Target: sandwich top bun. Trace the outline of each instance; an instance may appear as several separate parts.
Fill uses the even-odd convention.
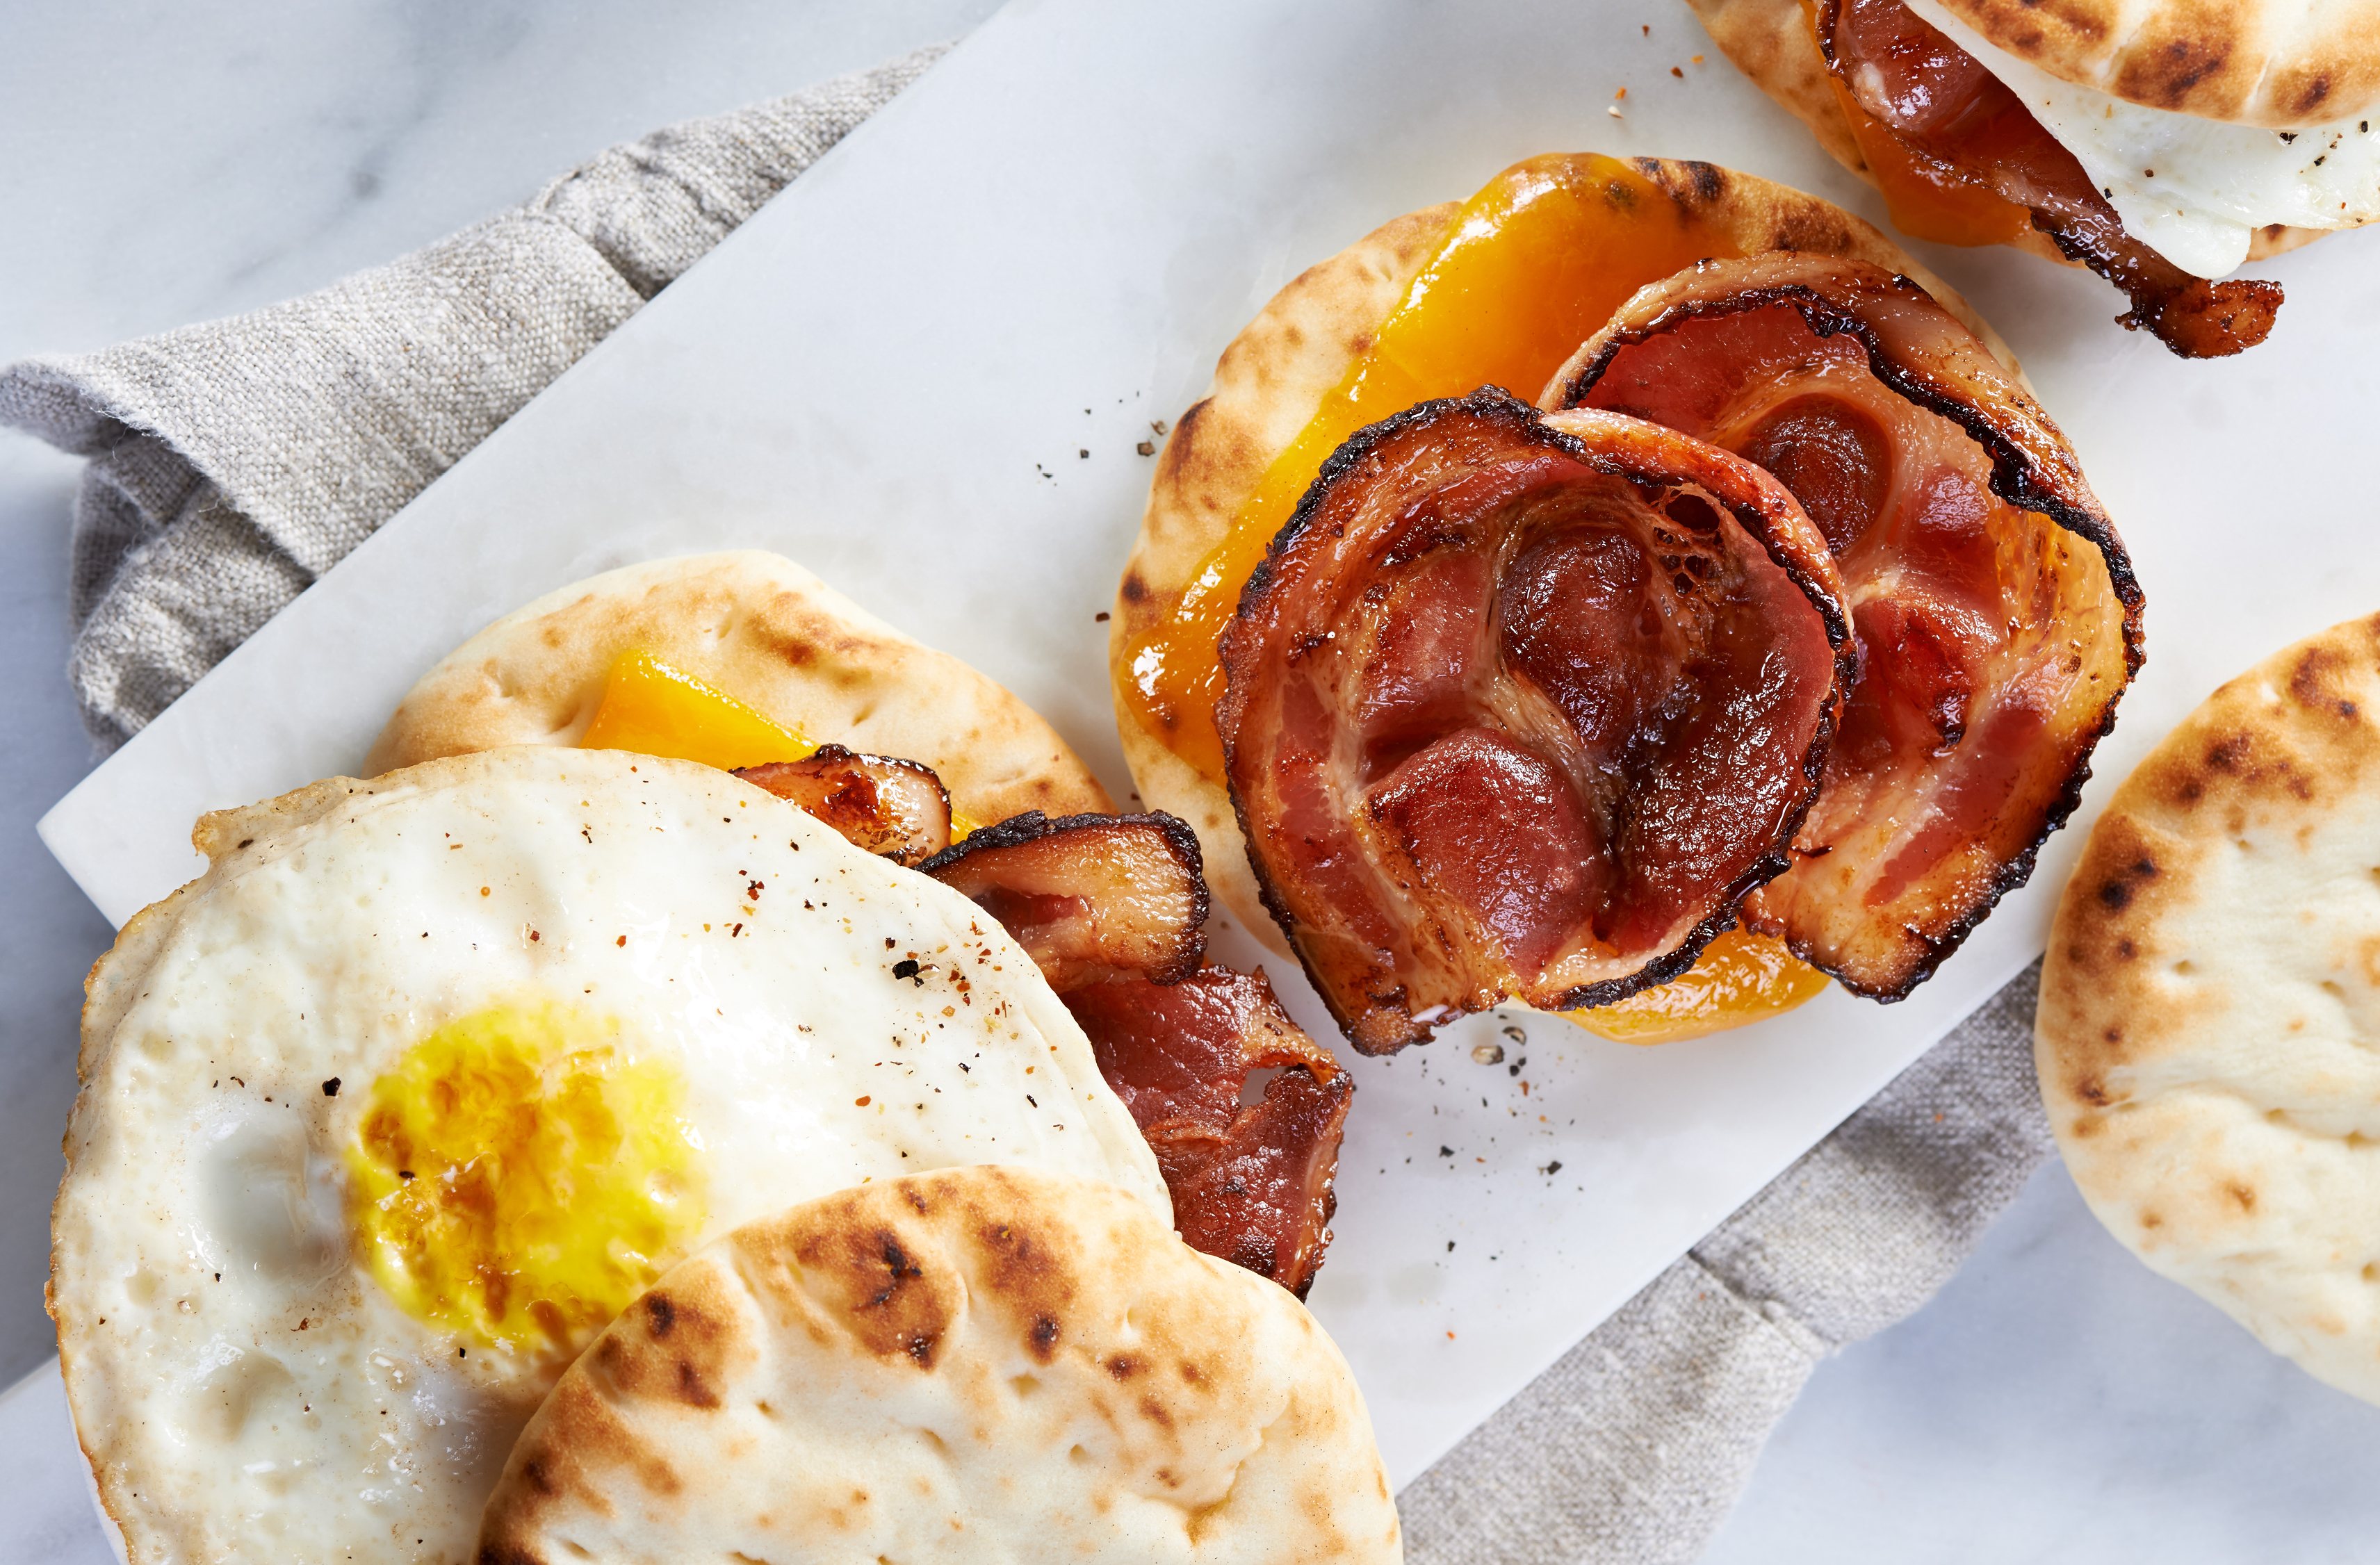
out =
[[[558,590],[495,621],[436,664],[403,698],[366,760],[371,774],[442,757],[510,745],[578,745],[596,718],[614,667],[629,655],[648,655],[816,741],[919,762],[935,770],[959,814],[984,824],[1036,808],[1052,815],[1111,811],[1112,801],[1064,741],[1020,698],[956,659],[921,645],[872,615],[790,560],[768,552],[747,551],[656,561],[614,570]],[[796,758],[759,754],[739,764]]]
[[[1108,637],[1119,733],[1142,798],[1197,829],[1209,884],[1268,946],[1288,957],[1288,945],[1264,908],[1221,772],[1210,702],[1221,688],[1191,686],[1187,699],[1148,699],[1139,670],[1192,586],[1262,490],[1281,490],[1281,515],[1254,540],[1261,552],[1338,439],[1323,445],[1301,476],[1276,476],[1272,468],[1299,440],[1454,228],[1462,204],[1451,201],[1401,216],[1293,278],[1215,361],[1214,383],[1171,430],[1120,589]],[[1526,347],[1480,359],[1455,359],[1378,418],[1424,398],[1463,394],[1504,372],[1520,397],[1534,397],[1630,294],[1706,257],[1790,249],[1870,261],[1914,279],[2016,374],[2016,358],[1959,295],[1876,230],[1829,201],[1731,170],[1670,160],[1548,157],[1517,168],[1567,164],[1586,187],[1604,177],[1623,196],[1611,201],[1611,233],[1561,280],[1579,299],[1529,295],[1549,322]],[[1220,599],[1237,605],[1245,567]],[[1560,323],[1563,306],[1575,309],[1575,332]]]
[[[568,1372],[521,1436],[484,1513],[480,1560],[603,1562],[676,1559],[1124,1561],[1397,1561],[1402,1556],[1398,1520],[1364,1405],[1345,1362],[1302,1306],[1276,1285],[1187,1248],[1140,1202],[1092,1181],[1010,1168],[974,1166],[850,1189],[747,1224],[678,1265],[616,1320]]]
[[[2184,0],[2065,0],[2048,6],[2033,0],[1937,0],[1937,4],[1987,42],[2060,80],[2140,105],[2212,120],[2278,129],[2315,127],[2368,110],[2380,101],[2380,5],[2372,0],[2231,0],[2213,5]]]
[[[2216,691],[2153,750],[2110,798],[2059,905],[2045,962],[2037,1022],[2037,1061],[2045,1105],[2069,1169],[2099,1219],[2153,1268],[2197,1292],[2318,1377],[2365,1401],[2380,1400],[2380,617],[2344,624],[2288,648]]]

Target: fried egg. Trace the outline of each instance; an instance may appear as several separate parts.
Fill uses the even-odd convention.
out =
[[[1935,0],[1907,0],[1909,6],[2010,87],[2057,140],[2073,153],[2121,217],[2126,230],[2188,273],[2210,278],[2225,276],[2244,261],[2255,229],[2274,223],[2324,230],[2356,226],[2380,217],[2380,115],[2367,111],[2331,126],[2289,132],[2213,120],[2127,102],[2101,91],[2067,83],[1987,42]]]
[[[785,803],[710,768],[621,753],[523,747],[437,761],[370,782],[339,779],[200,823],[207,875],[136,919],[93,973],[67,1174],[54,1214],[53,1304],[71,1402],[104,1502],[131,1559],[464,1559],[515,1433],[577,1352],[670,1264],[743,1222],[841,1188],[939,1167],[999,1162],[1075,1173],[1120,1186],[1171,1221],[1156,1164],[1064,1008],[999,927],[959,893],[863,852]]]

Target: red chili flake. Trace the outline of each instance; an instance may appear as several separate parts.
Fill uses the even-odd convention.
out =
[[[620,947],[624,947],[626,943],[626,935],[622,935],[616,939],[615,944]]]
[[[863,1095],[855,1099],[855,1106],[865,1107],[870,1105],[872,1096]]]

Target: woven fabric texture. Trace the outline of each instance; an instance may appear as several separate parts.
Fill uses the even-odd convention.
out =
[[[528,202],[404,258],[287,303],[79,356],[29,358],[0,372],[0,419],[90,459],[77,500],[71,558],[69,674],[94,744],[112,750],[868,115],[917,78],[947,46],[937,46],[786,98],[660,130],[561,176]]]

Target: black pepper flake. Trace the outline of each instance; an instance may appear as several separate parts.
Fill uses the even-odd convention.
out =
[[[1558,1173],[1563,1166],[1558,1159],[1548,1163],[1542,1171],[1548,1177]]]
[[[1095,614],[1095,623],[1107,623],[1111,617],[1108,612],[1102,611]]]
[[[1030,1094],[1026,1094],[1029,1104],[1038,1109],[1038,1101]]]
[[[892,976],[897,979],[905,978],[917,979],[920,970],[920,964],[913,959],[905,959],[895,964],[892,970]]]
[[[1441,1146],[1439,1150],[1439,1156],[1449,1158],[1453,1157],[1453,1150],[1451,1146]]]
[[[334,1077],[325,1080],[322,1085],[322,1089],[324,1096],[328,1098],[336,1098],[341,1086],[341,1078]]]
[[[408,1182],[415,1178],[415,1171],[408,1170],[399,1170],[400,1180]]]
[[[1135,443],[1135,453],[1144,457],[1152,455],[1156,453],[1153,442],[1148,440],[1143,440]]]
[[[1456,1246],[1456,1243],[1452,1241],[1448,1241],[1446,1247],[1448,1253],[1452,1253]]]

